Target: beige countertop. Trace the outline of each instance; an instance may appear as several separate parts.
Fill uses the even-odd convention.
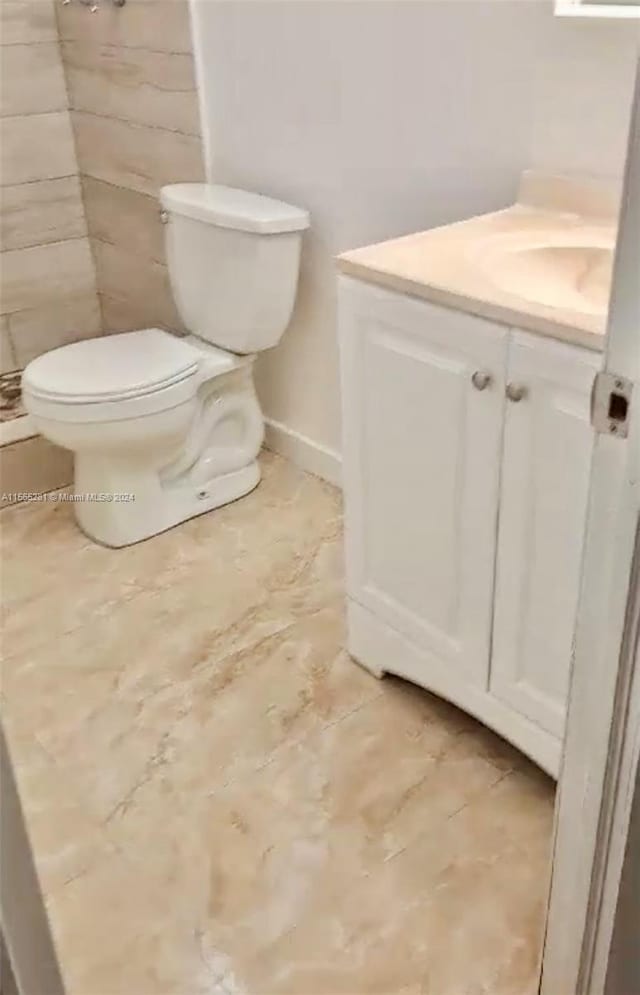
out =
[[[346,252],[338,257],[339,270],[347,275],[500,322],[596,350],[603,350],[616,231],[615,214],[595,211],[589,214],[518,202],[507,209]]]

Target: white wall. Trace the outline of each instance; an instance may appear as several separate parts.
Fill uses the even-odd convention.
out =
[[[620,179],[624,163],[635,69],[638,56],[640,29],[636,22],[585,20],[557,18],[547,27],[545,44],[541,48],[536,70],[530,165],[534,169]]]
[[[334,255],[342,250],[504,206],[513,201],[521,171],[533,161],[539,167],[609,173],[619,171],[629,84],[630,49],[620,39],[622,26],[585,25],[554,20],[551,0],[211,0],[193,0],[195,40],[213,180],[279,196],[312,211],[312,229],[305,241],[299,297],[292,323],[278,349],[259,358],[257,380],[265,415],[334,452],[340,449],[339,389],[336,335]],[[590,94],[592,112],[583,112],[583,88]]]
[[[294,319],[279,348],[259,360],[258,383],[265,414],[335,451],[340,449],[339,394],[335,318],[335,274],[333,256],[341,250],[503,206],[513,200],[518,177],[527,159],[534,55],[541,16],[540,4],[486,0],[408,1],[257,0],[196,0],[195,34],[201,50],[202,76],[214,179],[282,197],[311,210],[313,226],[304,246],[302,279]]]

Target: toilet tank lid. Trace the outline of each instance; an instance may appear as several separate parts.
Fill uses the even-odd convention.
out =
[[[165,186],[160,191],[161,203],[168,212],[185,216],[222,227],[263,234],[271,234],[303,230],[309,227],[309,215],[307,211],[269,197],[225,186],[199,183],[185,183]]]

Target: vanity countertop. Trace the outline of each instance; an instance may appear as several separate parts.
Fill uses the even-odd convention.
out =
[[[395,290],[594,350],[603,350],[616,230],[615,216],[599,212],[592,215],[518,202],[507,209],[349,251],[337,257],[341,273]]]

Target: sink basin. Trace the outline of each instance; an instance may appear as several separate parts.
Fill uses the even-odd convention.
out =
[[[608,234],[594,233],[592,238],[561,239],[541,238],[535,241],[514,237],[489,241],[485,246],[486,251],[479,260],[485,273],[499,289],[527,301],[550,307],[593,315],[603,315],[607,313],[612,276],[614,245],[613,238]]]

